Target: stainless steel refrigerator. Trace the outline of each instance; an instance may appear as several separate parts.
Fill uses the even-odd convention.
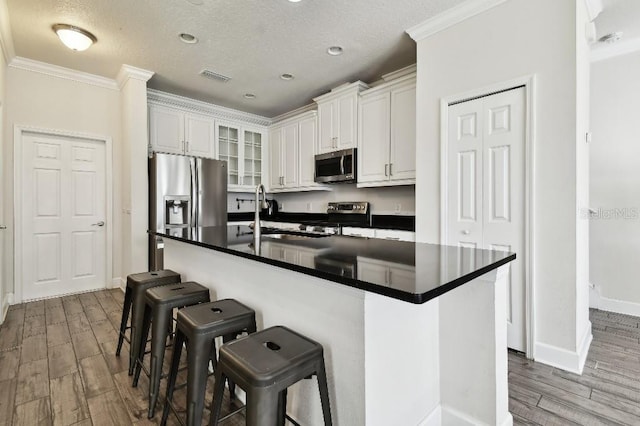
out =
[[[214,226],[227,226],[227,163],[223,161],[170,154],[154,153],[149,159],[149,229],[181,235],[197,236],[199,227]],[[150,235],[149,244],[149,267],[151,271],[163,269],[163,238]]]

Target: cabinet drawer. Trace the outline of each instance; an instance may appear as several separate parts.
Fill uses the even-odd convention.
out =
[[[370,228],[342,227],[342,235],[347,236],[362,237],[371,238],[375,238],[375,230]]]
[[[393,240],[413,242],[415,241],[415,232],[397,230],[375,229],[375,238]]]

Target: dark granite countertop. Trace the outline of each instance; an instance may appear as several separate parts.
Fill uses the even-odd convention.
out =
[[[424,303],[515,259],[517,255],[513,253],[430,244],[337,236],[316,237],[286,236],[280,239],[263,232],[259,251],[254,250],[252,230],[246,226],[231,225],[230,226],[168,229],[163,232],[149,232],[152,234],[261,262],[416,304]]]

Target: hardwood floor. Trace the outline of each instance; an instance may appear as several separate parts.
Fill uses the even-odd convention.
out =
[[[509,353],[509,389],[510,395],[509,408],[514,418],[514,425],[640,425],[640,318],[591,309],[590,316],[594,336],[583,373],[581,376],[527,360],[521,354]]]
[[[153,419],[147,421],[148,381],[143,373],[137,388],[131,388],[131,379],[128,375],[128,345],[125,341],[120,358],[116,357],[117,333],[121,319],[123,294],[119,288],[11,306],[5,322],[0,328],[0,425],[76,425],[80,426],[125,425],[158,425],[163,407],[160,403]],[[185,388],[175,391],[174,400],[184,419],[186,392]],[[233,426],[244,425],[243,413],[229,419],[225,424]],[[205,405],[211,404],[213,377],[208,384]],[[179,424],[174,415],[170,415],[168,425]],[[206,409],[203,425],[208,424],[209,413]],[[179,375],[178,384],[185,380],[185,371]],[[165,394],[165,381],[161,385],[161,395]],[[168,353],[165,358],[167,366],[171,357]]]
[[[146,420],[148,382],[143,373],[138,388],[133,388],[127,372],[128,346],[125,342],[121,357],[115,357],[117,330],[120,323],[123,295],[120,290],[114,289],[11,306],[5,322],[0,328],[0,425],[143,425],[159,424],[162,408],[161,403],[154,419]],[[640,424],[640,318],[592,310],[591,316],[594,338],[582,377],[531,361],[516,353],[509,353],[509,407],[516,425],[565,425]],[[184,411],[185,389],[176,391],[176,404]],[[244,425],[244,418],[242,414],[230,418],[224,425]],[[212,382],[207,385],[206,404],[211,401]],[[179,424],[171,414],[168,425]],[[207,409],[202,423],[207,425],[209,414]],[[184,371],[178,381],[184,381]],[[164,357],[168,364],[170,354]],[[160,389],[164,394],[164,381]]]

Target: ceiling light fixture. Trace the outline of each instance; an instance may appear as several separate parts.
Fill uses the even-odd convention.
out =
[[[334,56],[338,56],[342,54],[343,52],[343,48],[340,46],[332,46],[327,49],[327,53],[330,55]]]
[[[302,1],[300,0],[289,0],[289,2],[296,3]]]
[[[66,24],[54,24],[52,27],[53,31],[57,34],[62,43],[70,49],[76,51],[83,51],[89,48],[92,44],[97,42],[97,38],[89,32],[81,28]]]
[[[279,77],[283,80],[288,81],[293,79],[295,77],[292,74],[288,73],[284,73]]]
[[[244,98],[247,99],[255,99],[256,97],[256,95],[251,93],[246,93],[245,95],[244,93]]]
[[[622,38],[623,34],[622,32],[613,32],[602,36],[599,40],[600,42],[613,43],[617,42],[618,41]]]
[[[180,33],[179,36],[180,40],[185,43],[190,44],[194,44],[198,42],[198,38],[193,35],[188,33]]]

